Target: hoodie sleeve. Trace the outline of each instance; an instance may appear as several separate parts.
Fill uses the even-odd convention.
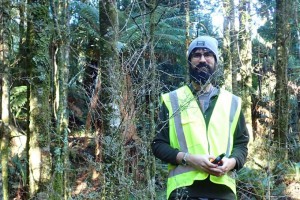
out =
[[[240,170],[244,165],[246,161],[248,153],[249,134],[247,129],[244,116],[242,112],[241,112],[236,129],[234,134],[234,138],[233,149],[230,156],[231,158],[235,158],[236,160],[236,165],[234,169],[236,170]]]

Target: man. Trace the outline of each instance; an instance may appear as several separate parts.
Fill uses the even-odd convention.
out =
[[[241,102],[240,98],[212,84],[213,80],[217,78],[217,64],[219,60],[218,53],[218,44],[217,40],[209,36],[201,36],[192,41],[188,49],[188,54],[189,68],[191,83],[167,94],[162,94],[162,104],[159,115],[159,123],[156,136],[152,143],[152,151],[156,157],[168,163],[169,176],[167,183],[167,199],[208,199],[225,199],[231,200],[236,198],[236,187],[235,180],[233,176],[236,171],[242,168],[246,160],[248,151],[247,146],[249,139],[244,117],[241,111]],[[222,153],[221,161],[213,162]]]

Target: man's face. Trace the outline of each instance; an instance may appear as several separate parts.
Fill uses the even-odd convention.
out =
[[[213,52],[207,49],[196,49],[198,50],[192,52],[191,55],[190,64],[190,76],[193,81],[199,84],[205,84],[216,70],[216,61]]]

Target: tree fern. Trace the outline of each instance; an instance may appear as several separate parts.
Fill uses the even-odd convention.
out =
[[[18,118],[24,109],[26,109],[25,106],[27,99],[27,86],[17,86],[19,87],[14,87],[11,91],[10,102],[12,113],[15,118]],[[23,112],[24,114],[26,113],[24,112]]]

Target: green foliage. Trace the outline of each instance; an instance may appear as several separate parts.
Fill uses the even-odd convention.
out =
[[[292,170],[293,169],[291,174],[295,174],[295,179],[296,181],[300,181],[300,162],[296,163],[291,163],[292,168],[291,166]]]
[[[259,87],[259,77],[258,79],[259,75],[253,74],[252,75],[252,87],[254,91],[258,91]]]
[[[155,50],[156,54],[163,56],[162,54],[166,55],[173,54],[177,56],[183,55],[180,50],[181,48],[184,52],[185,33],[185,29],[184,25],[185,15],[178,15],[179,10],[175,8],[176,9],[171,9],[161,6],[157,6],[154,18],[156,23],[155,34],[154,32]],[[124,22],[120,26],[124,31],[121,32],[120,39],[122,43],[126,43],[127,47],[132,47],[141,44],[145,33],[148,28],[149,30],[149,16],[144,20],[142,13],[132,13],[128,16],[126,12],[121,12],[121,19],[129,19],[127,20],[120,20]],[[142,27],[146,27],[146,30],[142,29]]]
[[[99,10],[98,8],[86,3],[83,3],[79,1],[72,1],[71,6],[71,8],[73,8],[74,16],[72,19],[72,23],[77,25],[85,27],[85,31],[87,31],[89,35],[97,37],[99,40],[99,30],[100,26],[99,21]]]
[[[154,18],[156,22],[156,26],[154,35],[155,47],[155,52],[159,63],[162,58],[164,63],[166,62],[165,58],[168,57],[176,62],[174,64],[175,74],[183,74],[184,76],[186,62],[185,47],[185,14],[182,10],[182,6],[174,7],[169,7],[163,4],[156,7]],[[128,4],[124,3],[125,7],[119,11],[120,31],[120,43],[124,44],[125,49],[129,50],[133,49],[142,48],[143,42],[143,37],[147,34],[149,27],[149,15],[145,15],[137,8],[138,4]],[[99,10],[91,5],[83,3],[75,2],[72,6],[74,9],[76,20],[73,21],[74,25],[77,24],[80,31],[73,31],[77,34],[84,33],[79,36],[83,38],[87,35],[85,33],[94,40],[98,38],[100,39],[98,33],[99,22],[98,18],[99,14]],[[198,24],[202,24],[201,28],[206,27],[203,31],[207,34],[211,33],[212,26],[209,14],[202,14],[201,13],[197,14],[201,20]],[[159,70],[165,71],[163,67]],[[98,45],[96,42],[92,45]],[[179,85],[177,83],[173,86]],[[164,64],[160,66],[166,66]],[[80,22],[83,20],[84,23]]]
[[[262,198],[265,194],[265,190],[267,187],[267,177],[265,173],[261,170],[254,170],[250,168],[245,167],[238,173],[237,186],[237,194],[240,198],[241,199],[247,199],[244,197],[248,197],[250,199],[262,199]]]
[[[268,20],[275,18],[275,11],[276,1],[274,0],[261,0],[254,5],[257,11],[256,13],[263,18],[266,18]]]
[[[27,101],[27,86],[20,86],[12,88],[10,98],[10,104],[13,116],[17,118],[25,118],[26,116],[26,105],[25,105]]]
[[[274,20],[271,20],[266,22],[265,26],[261,26],[257,31],[261,37],[263,37],[266,41],[270,42],[274,42],[276,38],[276,29],[275,25]]]
[[[16,182],[20,184],[22,186],[26,186],[27,184],[27,175],[26,164],[28,161],[22,158],[21,158],[17,155],[16,155],[11,158],[11,160],[9,170],[9,174],[11,178],[10,182]]]
[[[273,169],[257,169],[246,167],[239,171],[238,176],[237,183],[238,199],[265,199],[269,196],[278,197],[283,197],[288,183],[289,183],[295,179],[299,178],[299,163],[292,163],[284,162],[280,163],[278,162]]]

